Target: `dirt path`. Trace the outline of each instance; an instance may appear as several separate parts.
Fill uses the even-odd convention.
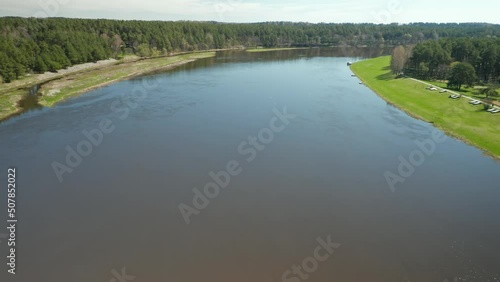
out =
[[[115,59],[106,59],[108,60],[103,60],[92,63],[88,63],[80,64],[69,67],[65,69],[58,70],[57,72],[46,72],[42,74],[29,74],[22,78],[18,80],[13,81],[9,83],[0,83],[0,93],[2,94],[10,92],[16,89],[22,88],[26,88],[53,79],[77,73],[83,71],[105,67],[110,66],[115,64],[119,61]]]

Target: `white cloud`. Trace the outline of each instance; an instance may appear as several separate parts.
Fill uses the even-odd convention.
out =
[[[293,0],[248,0],[143,0],[139,1],[97,0],[26,0],[22,1],[0,0],[0,16],[31,16],[37,11],[43,11],[45,7],[51,11],[49,16],[97,18],[133,19],[154,20],[213,20],[235,22],[280,21],[337,22],[378,22],[373,14],[384,14],[390,11],[390,5],[397,4],[401,7],[401,13],[396,14],[390,13],[390,20],[397,22],[415,22],[419,21],[436,22],[483,22],[500,23],[497,12],[500,8],[500,1],[476,0],[472,3],[465,3],[453,0],[447,1],[423,0],[419,1],[407,0],[339,0],[334,2],[327,0],[311,0],[307,1]],[[52,4],[63,3],[56,7]]]

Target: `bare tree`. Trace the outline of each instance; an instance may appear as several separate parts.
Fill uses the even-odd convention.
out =
[[[407,54],[405,49],[403,46],[399,45],[393,51],[391,59],[391,69],[394,74],[400,74],[402,71],[406,63],[407,59]]]
[[[111,47],[113,51],[114,56],[121,52],[122,46],[123,48],[124,43],[122,39],[119,34],[116,34],[112,37],[111,42]]]

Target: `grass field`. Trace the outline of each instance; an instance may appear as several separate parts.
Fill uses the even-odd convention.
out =
[[[482,90],[486,88],[486,86],[477,86],[471,87],[463,86],[460,91],[453,88],[448,88],[447,86],[447,82],[443,81],[427,80],[425,82],[429,83],[442,88],[445,89],[449,89],[451,90],[470,97],[480,99],[485,99],[486,95],[480,92],[482,91]],[[494,101],[500,101],[499,97],[488,97]],[[500,90],[497,90],[497,94],[498,92]]]
[[[211,57],[215,56],[215,52],[198,52],[174,56],[143,59],[136,57],[132,57],[110,64],[63,75],[51,77],[50,81],[41,81],[35,75],[21,79],[12,83],[0,85],[0,120],[4,119],[20,110],[18,103],[26,94],[27,90],[25,89],[39,83],[44,83],[40,91],[39,104],[46,106],[51,106],[70,97],[81,94],[96,88],[111,84],[116,82],[152,72],[174,68],[179,65],[199,59]]]
[[[432,123],[449,134],[481,149],[496,158],[500,158],[500,114],[492,114],[486,111],[482,105],[476,106],[470,105],[467,99],[462,98],[457,100],[449,99],[447,93],[442,93],[427,90],[425,85],[409,79],[400,78],[396,79],[390,70],[390,56],[384,56],[355,63],[351,67],[355,74],[367,85],[387,101],[413,116]]]

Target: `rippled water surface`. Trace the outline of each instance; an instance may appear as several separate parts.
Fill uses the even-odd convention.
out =
[[[18,273],[14,276],[6,274],[6,257],[2,255],[1,281],[109,282],[124,270],[130,281],[218,281],[388,281],[441,281],[460,278],[466,281],[500,281],[500,165],[477,149],[451,138],[437,144],[431,136],[443,134],[429,124],[413,118],[388,104],[351,75],[347,62],[384,54],[383,50],[315,49],[254,54],[229,52],[170,71],[118,83],[67,101],[52,108],[37,108],[0,124],[1,180],[5,188],[7,167],[17,167],[18,195]],[[196,213],[190,215],[188,225],[178,207],[182,202],[193,209],[194,187],[201,192],[206,184],[214,182],[209,174],[225,171],[228,163],[238,162],[238,173],[211,199],[198,199]],[[397,175],[401,159],[417,158],[417,142],[434,142],[435,149],[408,175],[391,190],[384,175],[388,171]],[[333,253],[320,249],[321,262],[315,254],[320,240],[337,243]],[[6,189],[1,190],[1,219],[5,218]],[[53,166],[58,163],[72,172],[62,172],[60,182]],[[281,118],[285,109],[292,117],[289,123]],[[6,240],[1,239],[2,254],[7,254]],[[88,156],[67,156],[74,150]]]

